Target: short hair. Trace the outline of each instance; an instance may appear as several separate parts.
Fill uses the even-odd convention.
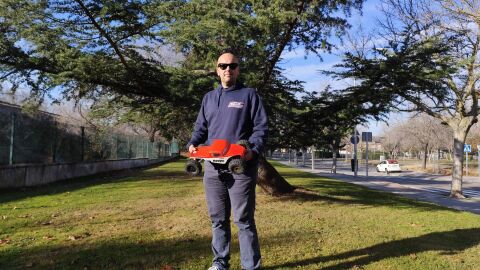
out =
[[[240,63],[240,58],[238,54],[237,55],[237,51],[232,48],[226,48],[222,50],[221,50],[219,54],[218,55],[217,59],[224,54],[228,54],[227,53],[234,55],[238,62],[239,61]]]

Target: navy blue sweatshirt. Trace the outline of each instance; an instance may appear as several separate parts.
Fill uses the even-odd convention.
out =
[[[267,137],[267,116],[262,102],[255,89],[245,87],[241,84],[236,84],[235,86],[225,89],[221,86],[209,92],[204,96],[191,139],[187,145],[187,148],[191,145],[197,146],[203,143],[210,144],[213,139],[226,139],[231,143],[235,143],[239,140],[248,140],[252,145],[252,150],[257,154],[261,153]]]

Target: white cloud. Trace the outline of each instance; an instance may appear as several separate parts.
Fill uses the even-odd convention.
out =
[[[307,82],[321,78],[325,80],[329,78],[321,73],[322,70],[331,70],[335,64],[340,62],[331,62],[329,63],[312,64],[298,65],[286,67],[283,73],[286,77],[292,80],[299,80]]]
[[[306,56],[304,50],[302,49],[298,49],[290,51],[285,51],[282,53],[281,58],[282,60],[286,60],[298,58],[303,58]]]

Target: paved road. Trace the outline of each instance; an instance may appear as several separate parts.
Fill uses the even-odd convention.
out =
[[[473,177],[465,176],[463,184],[464,190],[464,194],[469,198],[465,199],[452,199],[448,197],[451,183],[451,176],[437,175],[410,171],[406,171],[399,173],[392,173],[388,174],[381,172],[376,172],[373,166],[369,169],[368,178],[366,175],[365,165],[359,165],[358,177],[354,177],[351,171],[349,162],[340,161],[337,165],[337,174],[331,174],[331,160],[315,160],[315,170],[312,170],[311,161],[306,159],[305,167],[300,159],[298,164],[283,159],[273,158],[277,161],[289,166],[295,167],[301,170],[315,173],[321,175],[365,186],[398,194],[417,199],[431,202],[451,208],[472,212],[480,214],[480,177]]]

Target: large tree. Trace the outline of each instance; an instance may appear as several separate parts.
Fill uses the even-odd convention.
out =
[[[348,26],[346,19],[352,8],[361,8],[362,0],[292,1],[208,1],[194,0],[190,1],[130,0],[113,1],[109,0],[78,0],[72,1],[50,0],[35,1],[29,0],[1,0],[0,5],[0,79],[9,81],[15,86],[29,86],[40,99],[51,91],[60,89],[64,97],[91,98],[112,93],[131,98],[140,104],[154,103],[158,98],[174,106],[182,106],[196,112],[200,104],[200,97],[211,88],[215,79],[214,64],[219,51],[227,46],[237,50],[242,57],[242,79],[250,86],[257,87],[267,106],[273,108],[278,104],[287,104],[288,96],[292,94],[289,80],[282,79],[278,64],[284,51],[299,48],[319,56],[333,47],[330,37],[342,35]],[[260,168],[260,182],[268,183],[270,193],[280,194],[291,191],[283,178],[263,159]],[[164,66],[155,50],[162,44],[172,44],[185,58],[176,66]]]

